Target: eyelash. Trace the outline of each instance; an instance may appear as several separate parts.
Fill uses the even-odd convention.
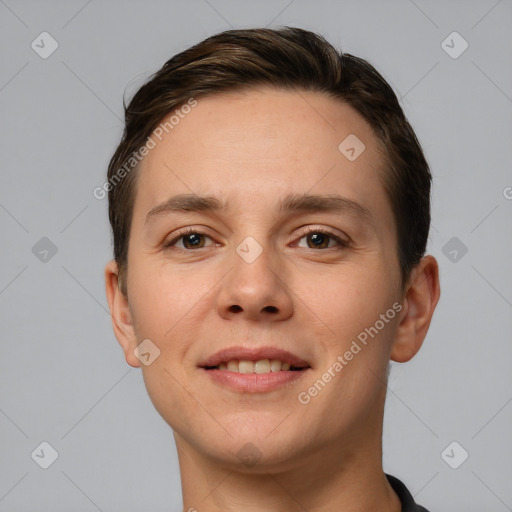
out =
[[[338,243],[341,248],[346,248],[350,245],[348,241],[344,240],[327,230],[315,228],[309,228],[301,233],[299,239],[300,240],[310,234],[316,233],[326,235]],[[164,243],[163,249],[169,249],[178,241],[182,238],[190,234],[195,234],[207,237],[211,239],[209,235],[193,227],[189,227],[177,234],[174,238],[169,241]],[[174,249],[183,252],[191,252],[206,248],[204,247],[197,249],[185,249],[174,247]],[[336,247],[326,247],[328,248],[319,249],[317,250],[323,251],[331,249],[336,249]],[[313,248],[306,248],[309,249],[316,250]]]

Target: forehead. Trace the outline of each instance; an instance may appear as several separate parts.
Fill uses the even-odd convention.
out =
[[[195,106],[158,140],[154,137],[156,144],[143,161],[139,173],[134,211],[144,214],[173,195],[188,193],[220,197],[221,201],[230,198],[229,205],[248,208],[253,204],[271,208],[278,197],[280,202],[289,193],[338,193],[371,209],[377,205],[387,209],[383,187],[379,177],[382,161],[377,140],[367,122],[349,105],[320,93],[308,91],[291,91],[262,88],[199,97]],[[347,159],[347,144],[360,154],[356,159]]]

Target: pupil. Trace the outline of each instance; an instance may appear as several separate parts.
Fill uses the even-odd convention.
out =
[[[327,236],[321,233],[317,233],[310,235],[314,245],[317,246],[322,245],[323,239]],[[319,243],[316,242],[320,241],[319,242]]]
[[[186,236],[185,241],[186,239],[188,243],[194,246],[196,246],[199,244],[200,240],[200,238],[198,234],[190,234]]]

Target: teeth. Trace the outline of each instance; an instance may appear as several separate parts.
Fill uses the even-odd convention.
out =
[[[218,365],[218,370],[226,370],[234,372],[247,374],[248,373],[264,374],[266,373],[282,371],[290,371],[290,364],[276,359],[268,360],[270,359],[263,359],[255,362],[247,360],[231,360],[227,362],[223,362]]]
[[[272,372],[276,372],[281,371],[282,365],[281,361],[279,360],[274,359],[270,361],[270,369]]]
[[[253,373],[255,364],[251,361],[241,360],[239,363],[239,373]]]
[[[263,360],[257,361],[254,365],[254,372],[258,374],[269,373],[271,368],[270,367],[270,362],[267,358]]]
[[[227,368],[229,371],[238,372],[239,370],[239,365],[238,361],[234,360],[232,360],[227,363]]]

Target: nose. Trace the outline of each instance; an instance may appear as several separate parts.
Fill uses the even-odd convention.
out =
[[[238,318],[256,322],[265,321],[280,321],[285,320],[293,314],[293,294],[287,283],[289,272],[284,266],[283,262],[278,261],[276,255],[272,255],[270,249],[264,248],[256,258],[246,257],[247,253],[234,251],[229,261],[230,270],[221,282],[221,289],[218,296],[218,312],[221,317],[232,320]],[[254,246],[249,248],[254,251]]]

